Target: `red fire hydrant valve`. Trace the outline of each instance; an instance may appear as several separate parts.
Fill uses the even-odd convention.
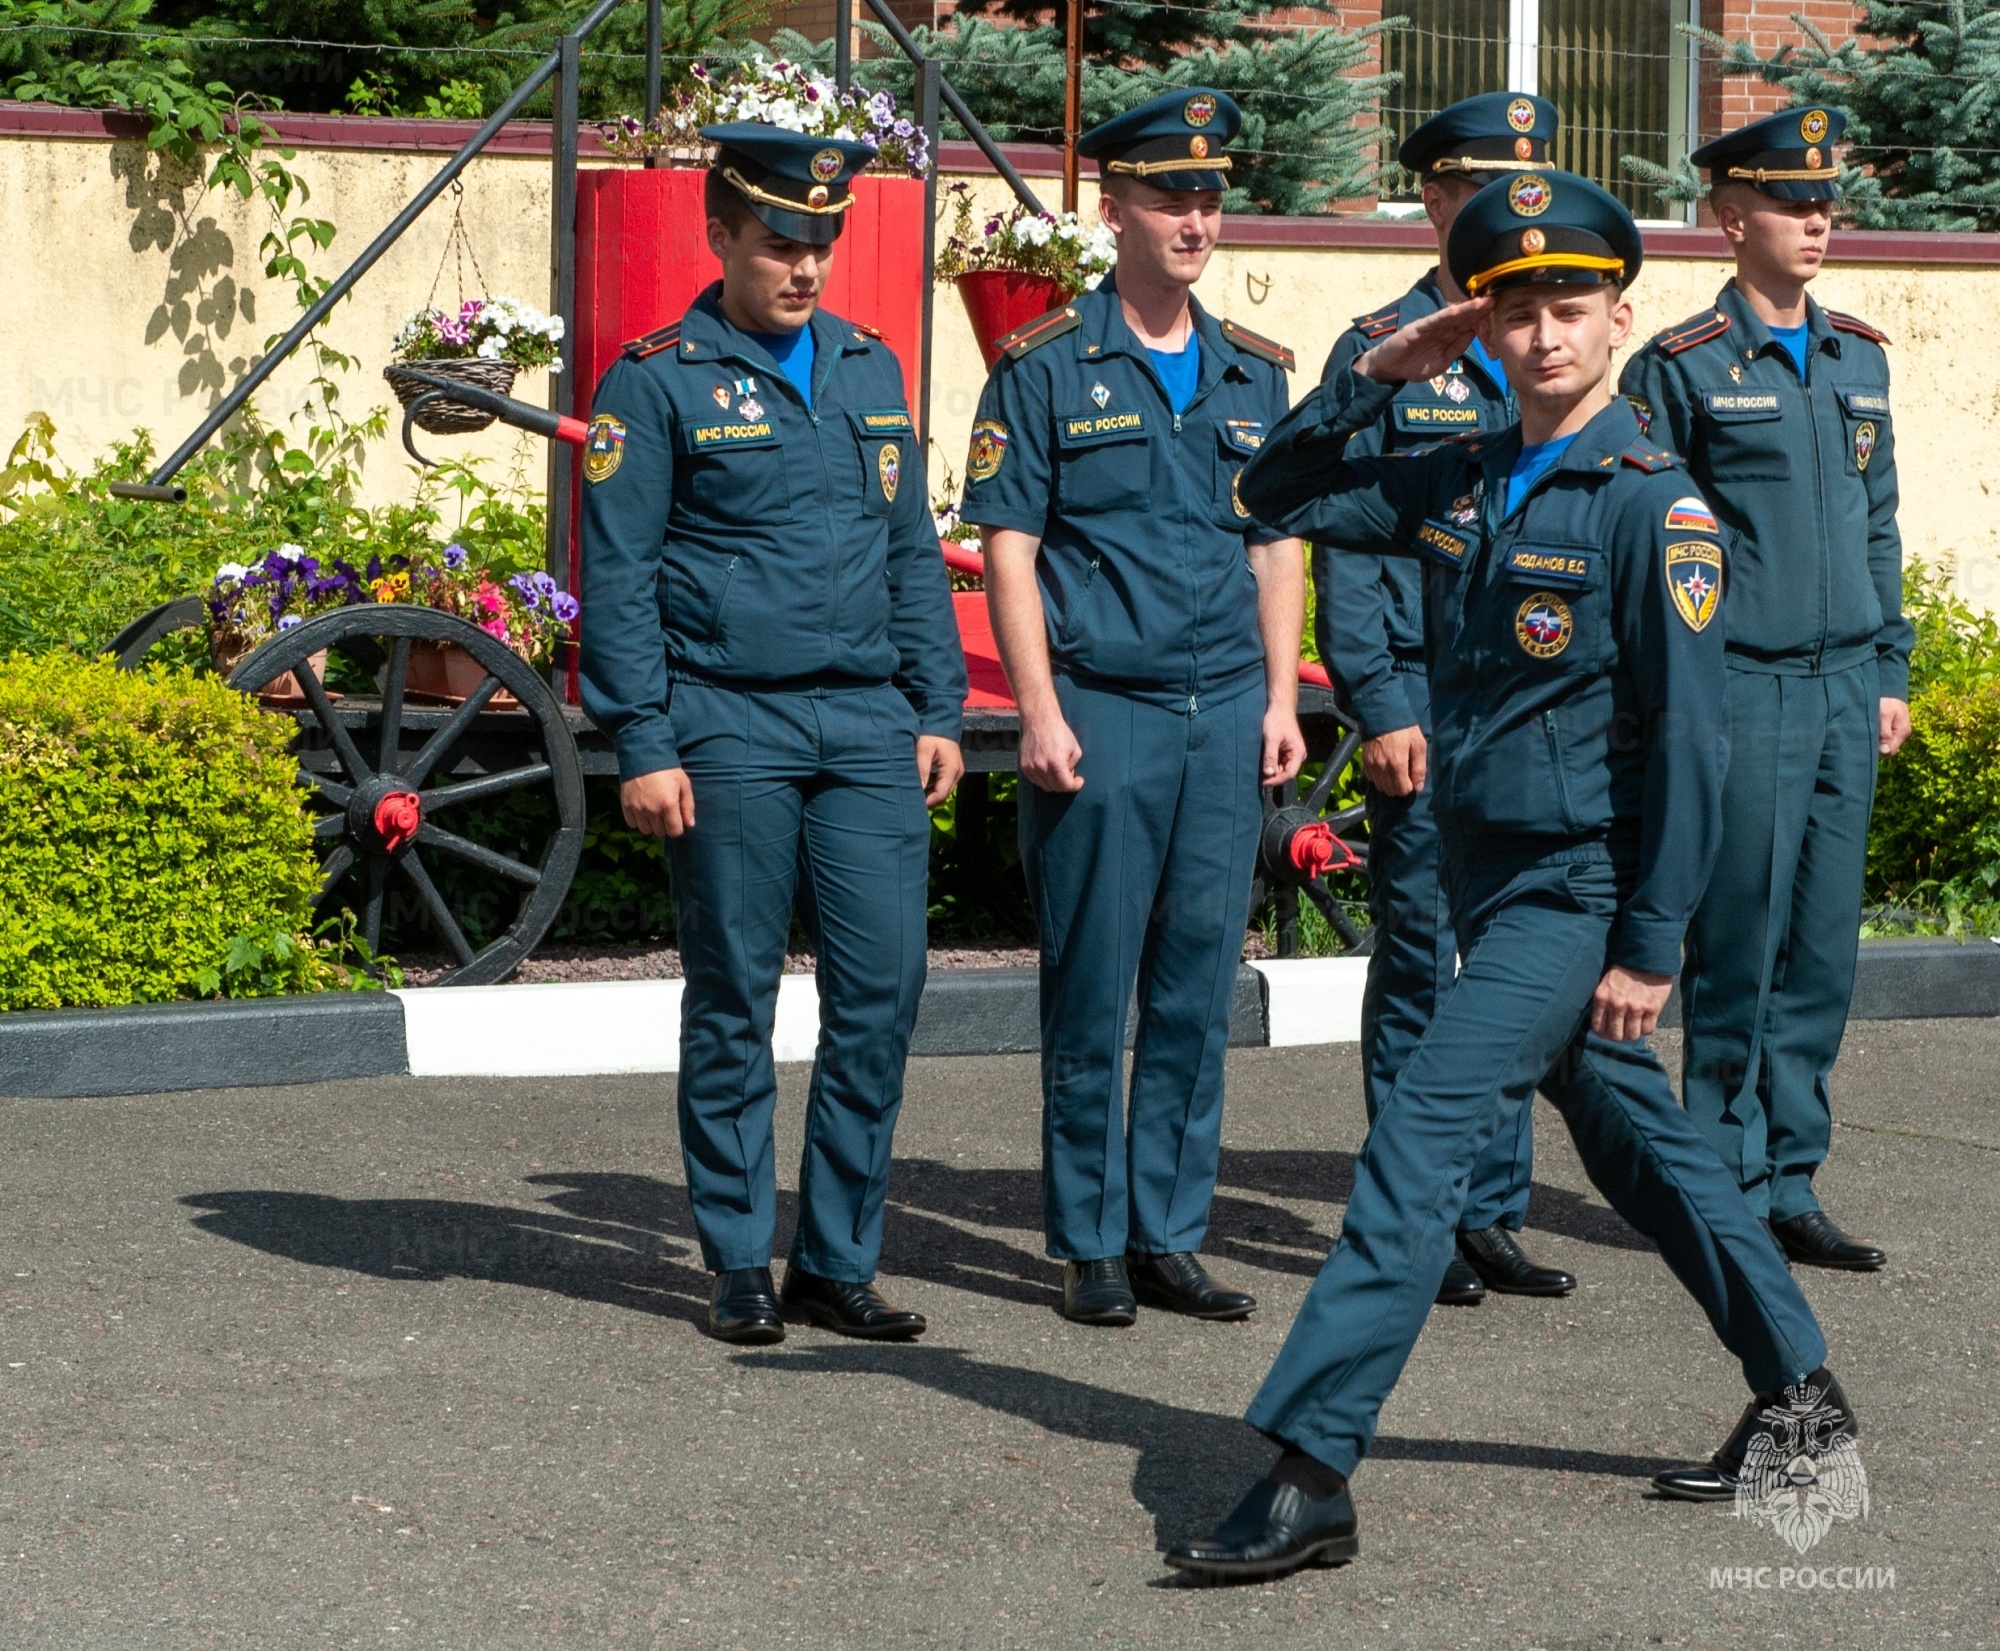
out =
[[[375,806],[372,824],[385,851],[393,855],[415,838],[422,825],[422,804],[416,793],[408,791],[396,791],[383,796]]]
[[[1328,824],[1321,820],[1301,825],[1289,841],[1288,854],[1294,868],[1307,878],[1317,878],[1335,866],[1353,862],[1353,857]]]

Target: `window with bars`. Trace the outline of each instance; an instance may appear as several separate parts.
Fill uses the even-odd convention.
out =
[[[1652,189],[1622,174],[1619,160],[1628,153],[1666,164],[1685,151],[1688,120],[1690,43],[1675,28],[1688,17],[1690,0],[1395,0],[1383,9],[1408,18],[1408,25],[1384,35],[1383,66],[1403,77],[1384,97],[1384,200],[1415,200],[1422,181],[1394,165],[1395,148],[1424,119],[1463,97],[1501,89],[1537,92],[1555,104],[1562,120],[1551,152],[1554,164],[1591,178],[1616,194],[1640,217],[1658,217],[1663,209]]]

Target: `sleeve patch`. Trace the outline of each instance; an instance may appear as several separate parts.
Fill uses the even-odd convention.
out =
[[[1697,633],[1705,629],[1718,610],[1722,577],[1722,554],[1719,546],[1709,541],[1687,541],[1668,544],[1664,556],[1665,573],[1674,608],[1688,628]]]
[[[626,425],[611,413],[601,413],[591,419],[585,444],[584,475],[586,481],[595,484],[608,479],[620,466],[627,433]]]
[[[968,483],[985,482],[998,474],[1004,461],[1009,435],[1007,427],[998,421],[982,420],[973,426],[967,466]]]
[[[1664,527],[1667,532],[1699,532],[1720,536],[1717,519],[1705,500],[1695,495],[1687,495],[1676,500],[1666,513]]]

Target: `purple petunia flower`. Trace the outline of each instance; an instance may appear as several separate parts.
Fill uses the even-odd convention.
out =
[[[462,345],[469,342],[469,330],[463,322],[453,319],[445,319],[439,323],[437,329],[439,336],[444,342],[455,345]]]
[[[906,119],[898,119],[891,130],[895,136],[902,139],[908,139],[917,131],[916,127]]]

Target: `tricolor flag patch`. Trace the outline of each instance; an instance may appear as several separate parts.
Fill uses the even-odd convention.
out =
[[[1665,529],[1675,532],[1685,531],[1704,532],[1719,536],[1719,527],[1716,517],[1704,500],[1697,496],[1684,496],[1674,502],[1666,514]]]

